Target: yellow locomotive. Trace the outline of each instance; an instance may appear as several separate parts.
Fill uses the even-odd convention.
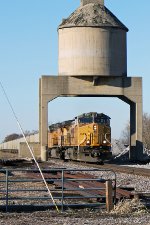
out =
[[[98,163],[106,159],[110,159],[112,155],[111,148],[111,136],[110,117],[102,113],[91,112],[89,113],[85,113],[79,116],[75,117],[75,119],[62,122],[62,123],[53,124],[49,127],[48,138],[48,142],[49,156],[56,158],[76,160],[78,161],[93,162]]]

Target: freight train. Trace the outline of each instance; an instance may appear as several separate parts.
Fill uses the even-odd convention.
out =
[[[49,126],[48,139],[48,149],[49,157],[74,160],[87,162],[100,163],[107,159],[109,159],[112,157],[111,146],[111,136],[110,117],[102,113],[91,112],[89,113],[85,113],[81,115],[76,117],[72,120],[65,121],[60,123],[53,124]]]

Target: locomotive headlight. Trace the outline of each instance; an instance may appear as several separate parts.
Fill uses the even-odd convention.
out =
[[[97,126],[95,124],[93,127],[94,130],[97,130]]]
[[[106,140],[103,140],[103,144],[106,144]]]
[[[87,142],[85,142],[89,145],[90,144],[90,140],[87,140]]]

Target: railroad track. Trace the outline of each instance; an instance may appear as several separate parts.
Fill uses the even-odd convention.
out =
[[[90,163],[86,163],[82,162],[73,161],[74,164],[90,167],[101,169],[110,169],[114,171],[114,172],[130,174],[137,175],[141,176],[150,177],[150,169],[140,168],[127,166],[112,164],[105,163],[104,165],[99,165]],[[10,166],[14,164],[16,164],[16,168],[18,163],[19,165],[21,161],[22,162],[22,166],[26,164],[28,162],[29,164],[29,161],[26,162],[25,159],[2,159],[4,160],[0,160],[0,164],[2,164],[6,166]],[[47,166],[49,162],[45,162],[47,163],[42,163],[45,168],[46,164]],[[57,161],[59,160],[58,158]],[[61,159],[60,161],[62,161]]]
[[[79,164],[83,166],[92,167],[102,169],[110,169],[114,171],[115,172],[124,173],[136,175],[150,177],[150,169],[140,168],[133,167],[127,166],[118,165],[114,164],[108,164],[100,165],[85,163],[77,162],[73,162]]]
[[[104,190],[88,190],[88,193],[90,193],[96,196],[99,195],[105,195],[105,184],[106,180],[103,179],[101,180],[96,177],[92,175],[79,172],[74,173],[64,172],[64,179],[69,179],[69,180],[66,184],[65,182],[64,188],[68,188],[71,187],[85,189],[87,188],[92,189],[92,187],[98,188],[102,188]],[[60,180],[62,176],[61,172],[58,171],[56,174],[46,173],[43,171],[44,176],[47,181],[48,178],[48,182],[58,187],[59,187],[60,191],[62,188],[62,181],[60,181]],[[130,199],[134,197],[134,196],[131,192],[117,187],[117,189],[114,182],[113,188],[116,192],[116,200],[118,201],[125,198]],[[38,173],[30,172],[27,171],[26,176],[28,178],[36,178],[40,177],[39,171]],[[84,195],[82,194],[86,195],[86,190],[85,193],[83,191],[79,191],[79,194]],[[97,178],[99,180],[97,181],[92,180],[90,179],[95,179]],[[74,179],[77,179],[75,182]],[[81,182],[80,180],[81,178]],[[52,183],[51,181],[52,179]]]
[[[117,173],[123,173],[128,174],[137,175],[145,177],[150,177],[150,169],[140,168],[132,167],[128,166],[124,166],[112,164],[96,165],[96,164],[77,162],[75,161],[72,163],[77,165],[77,169],[80,165],[81,166],[92,168],[101,169],[112,170]],[[119,188],[117,188],[116,192],[117,196],[117,200],[121,199],[122,198],[133,198],[133,196],[135,195],[139,197],[140,199],[145,200],[146,198],[146,201],[150,207],[150,193],[148,193],[145,195],[146,194],[141,192],[137,193],[137,191],[134,195],[134,192],[134,190],[126,189],[125,187]],[[25,167],[27,166],[26,163],[28,164],[29,162],[23,162],[17,159],[15,160],[13,159],[9,160],[11,159],[7,160],[1,161],[2,164],[4,164],[4,166],[8,166],[8,168],[15,167],[19,168],[21,165],[21,167]],[[55,168],[55,163],[53,162],[47,161],[49,162],[41,163],[40,163],[42,168],[44,169],[48,168],[50,164],[54,166]],[[51,178],[49,179],[56,178],[60,178],[60,174],[54,175],[55,176],[52,175],[44,174],[45,178]],[[30,162],[31,165],[30,166],[28,165],[30,167],[34,169],[35,166],[33,162]],[[83,187],[83,183],[76,182],[76,184],[78,187],[82,185]],[[55,184],[56,186],[60,186],[61,188],[61,183],[57,181]],[[84,183],[84,188],[88,188],[87,187],[89,184],[90,183],[86,183],[85,185]],[[34,174],[27,175],[32,177],[30,178],[37,176]],[[65,178],[72,178],[72,175],[64,175],[68,177]],[[69,185],[75,186],[75,183],[71,183],[71,180]],[[99,186],[102,186],[102,189],[104,184],[102,183],[100,184],[99,182]],[[98,185],[96,184],[98,183],[94,183],[94,186]],[[57,158],[57,165],[59,161]],[[66,164],[67,168],[68,167],[67,165],[67,161]],[[82,174],[82,176],[86,176],[84,175]]]

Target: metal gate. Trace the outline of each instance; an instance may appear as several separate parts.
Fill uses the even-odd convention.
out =
[[[56,204],[62,211],[69,208],[82,208],[86,207],[107,208],[108,211],[111,210],[116,200],[116,175],[113,170],[93,169],[84,169],[80,170],[74,169],[63,169],[43,169],[42,171]],[[44,185],[43,181],[39,172],[37,169],[0,169],[0,209],[6,211],[6,212],[14,210],[34,210],[54,208],[54,205],[51,198],[48,194],[47,190]]]

